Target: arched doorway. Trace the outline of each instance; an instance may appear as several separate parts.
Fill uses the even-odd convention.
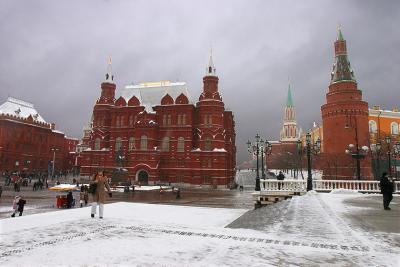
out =
[[[142,185],[148,185],[148,175],[147,171],[143,170],[140,170],[137,175],[137,181]]]

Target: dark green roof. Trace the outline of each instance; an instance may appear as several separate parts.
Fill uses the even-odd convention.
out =
[[[337,40],[342,41],[344,40],[341,30],[340,26],[338,29]]]
[[[287,107],[291,106],[292,107],[294,106],[293,103],[292,97],[290,83],[288,87],[288,92],[286,105]]]

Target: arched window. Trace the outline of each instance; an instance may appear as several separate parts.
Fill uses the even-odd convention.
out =
[[[101,142],[100,138],[96,138],[95,140],[95,144],[94,149],[96,150],[100,150],[100,140]]]
[[[120,117],[118,116],[116,116],[116,127],[120,127]]]
[[[130,115],[129,118],[129,125],[132,126],[133,126],[134,122],[133,117],[133,115]]]
[[[391,125],[391,134],[394,135],[398,135],[399,133],[399,124],[395,122],[392,122]]]
[[[185,142],[184,137],[179,137],[178,139],[177,148],[177,152],[184,152],[184,144]]]
[[[377,133],[377,125],[375,121],[374,120],[370,120],[369,123],[369,132],[372,133]]]
[[[182,125],[186,125],[186,114],[183,114],[182,117]]]
[[[211,151],[212,149],[212,142],[210,137],[206,137],[205,139],[204,146],[204,150],[207,151]]]
[[[148,140],[147,136],[146,135],[142,135],[140,141],[140,150],[147,150]]]
[[[161,150],[164,151],[169,151],[169,147],[170,141],[169,137],[164,137],[162,140]]]
[[[122,146],[122,139],[119,137],[117,137],[115,143],[115,150],[117,151],[121,150]]]
[[[131,151],[135,149],[135,138],[134,137],[130,137],[129,140],[129,151]]]
[[[165,113],[163,116],[163,125],[167,125],[167,116]]]
[[[177,124],[180,125],[182,124],[181,115],[182,114],[178,114]]]
[[[120,119],[120,126],[123,127],[124,125],[124,116],[121,116]]]
[[[171,115],[168,115],[168,125],[171,125]]]

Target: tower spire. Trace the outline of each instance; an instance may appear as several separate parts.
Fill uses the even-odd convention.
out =
[[[216,69],[213,62],[212,53],[212,49],[210,49],[209,56],[209,62],[207,68],[206,75],[209,76],[217,76],[216,73]]]
[[[288,87],[288,92],[287,96],[286,107],[294,107],[292,98],[291,87],[289,82]]]
[[[343,37],[342,31],[339,25],[337,34],[337,38],[334,44],[335,50],[335,60],[331,74],[331,84],[342,81],[356,81],[354,75],[354,74],[347,56],[347,52],[346,41]]]
[[[108,62],[107,71],[107,72],[105,76],[105,82],[114,84],[114,77],[112,73],[112,59],[110,55]]]

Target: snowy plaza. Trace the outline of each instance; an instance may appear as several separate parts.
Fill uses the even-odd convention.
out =
[[[392,204],[392,211],[383,211],[380,194],[362,194],[351,191],[335,190],[331,193],[317,193],[312,191],[300,196],[255,210],[199,207],[172,205],[119,202],[105,205],[105,219],[90,218],[90,208],[81,208],[36,214],[14,218],[7,218],[0,221],[1,232],[0,259],[0,266],[297,266],[400,266],[400,238],[399,223],[400,219],[399,198],[396,194]]]

